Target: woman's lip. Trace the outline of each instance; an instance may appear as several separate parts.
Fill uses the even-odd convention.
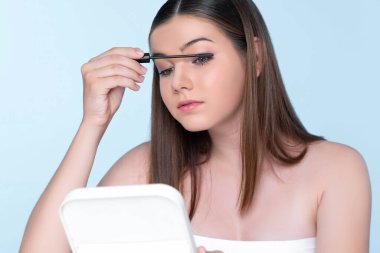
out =
[[[202,101],[188,100],[186,101],[182,101],[179,103],[178,104],[177,108],[182,111],[186,112],[190,111],[194,109],[199,105],[203,103]]]
[[[179,102],[177,108],[178,108],[191,104],[198,104],[202,103],[202,101],[192,100],[187,100]]]

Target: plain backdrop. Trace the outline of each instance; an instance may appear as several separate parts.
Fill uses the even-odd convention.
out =
[[[0,225],[0,252],[17,252],[29,214],[65,154],[80,123],[82,114],[82,82],[80,67],[91,58],[113,47],[132,46],[148,50],[147,37],[152,19],[164,0],[142,0],[138,1],[120,0],[78,0],[57,1],[45,0],[25,1],[0,0]],[[371,252],[380,252],[380,193],[379,188],[380,140],[378,132],[380,128],[379,109],[379,78],[380,36],[379,32],[380,16],[380,0],[355,1],[351,0],[323,0],[317,1],[279,0],[273,1],[257,0],[256,4],[262,12],[270,31],[288,93],[299,116],[309,130],[330,140],[346,144],[358,150],[364,157],[368,166],[372,184],[373,198],[371,237]],[[134,146],[149,139],[150,107],[152,64],[140,92],[127,91],[121,107],[108,129],[99,147],[89,185],[94,186],[119,157]]]

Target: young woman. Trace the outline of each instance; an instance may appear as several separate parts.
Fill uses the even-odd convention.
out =
[[[151,55],[209,54],[202,57],[155,59],[153,83],[151,141],[137,146],[118,160],[101,181],[100,185],[112,185],[164,183],[174,186],[181,191],[187,204],[193,230],[200,252],[218,250],[228,252],[316,252],[331,253],[368,252],[370,213],[370,188],[366,166],[361,156],[352,148],[325,140],[308,132],[296,116],[285,90],[267,28],[256,6],[249,0],[169,0],[160,9],[153,22],[149,39]],[[72,189],[86,186],[99,142],[108,125],[119,106],[126,88],[137,91],[148,70],[136,61],[143,56],[143,51],[133,48],[114,48],[90,60],[82,66],[84,85],[84,113],[81,125],[63,161],[32,212],[21,246],[21,252],[70,252],[57,211],[65,195]]]

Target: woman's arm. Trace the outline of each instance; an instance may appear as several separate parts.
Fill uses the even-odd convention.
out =
[[[324,188],[321,199],[319,204],[317,222],[317,252],[322,253],[369,253],[369,239],[371,207],[371,194],[369,178],[367,168],[363,159],[356,151],[344,146],[338,146],[333,149],[330,155],[332,163],[321,169],[323,173]]]
[[[59,218],[59,208],[66,194],[73,189],[86,186],[99,143],[109,123],[119,107],[126,87],[136,91],[140,88],[136,83],[142,82],[146,69],[133,59],[137,59],[143,57],[143,52],[132,48],[114,48],[92,59],[82,66],[82,71],[84,91],[84,110],[83,119],[78,131],[65,157],[37,203],[29,219],[20,248],[20,253],[61,253],[71,252]]]
[[[71,252],[59,218],[59,207],[67,193],[73,189],[86,186],[95,156],[98,145],[104,130],[100,128],[95,128],[90,125],[83,122],[80,127],[64,159],[34,208],[30,217],[25,231],[23,240],[21,245],[20,252]]]

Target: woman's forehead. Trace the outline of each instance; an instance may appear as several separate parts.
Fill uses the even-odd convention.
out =
[[[149,43],[152,52],[160,51],[164,51],[166,49],[179,49],[188,43],[197,39],[202,38],[206,41],[217,43],[220,39],[223,34],[216,25],[206,19],[192,16],[188,15],[177,15],[166,22],[160,25],[154,29],[151,34]]]

